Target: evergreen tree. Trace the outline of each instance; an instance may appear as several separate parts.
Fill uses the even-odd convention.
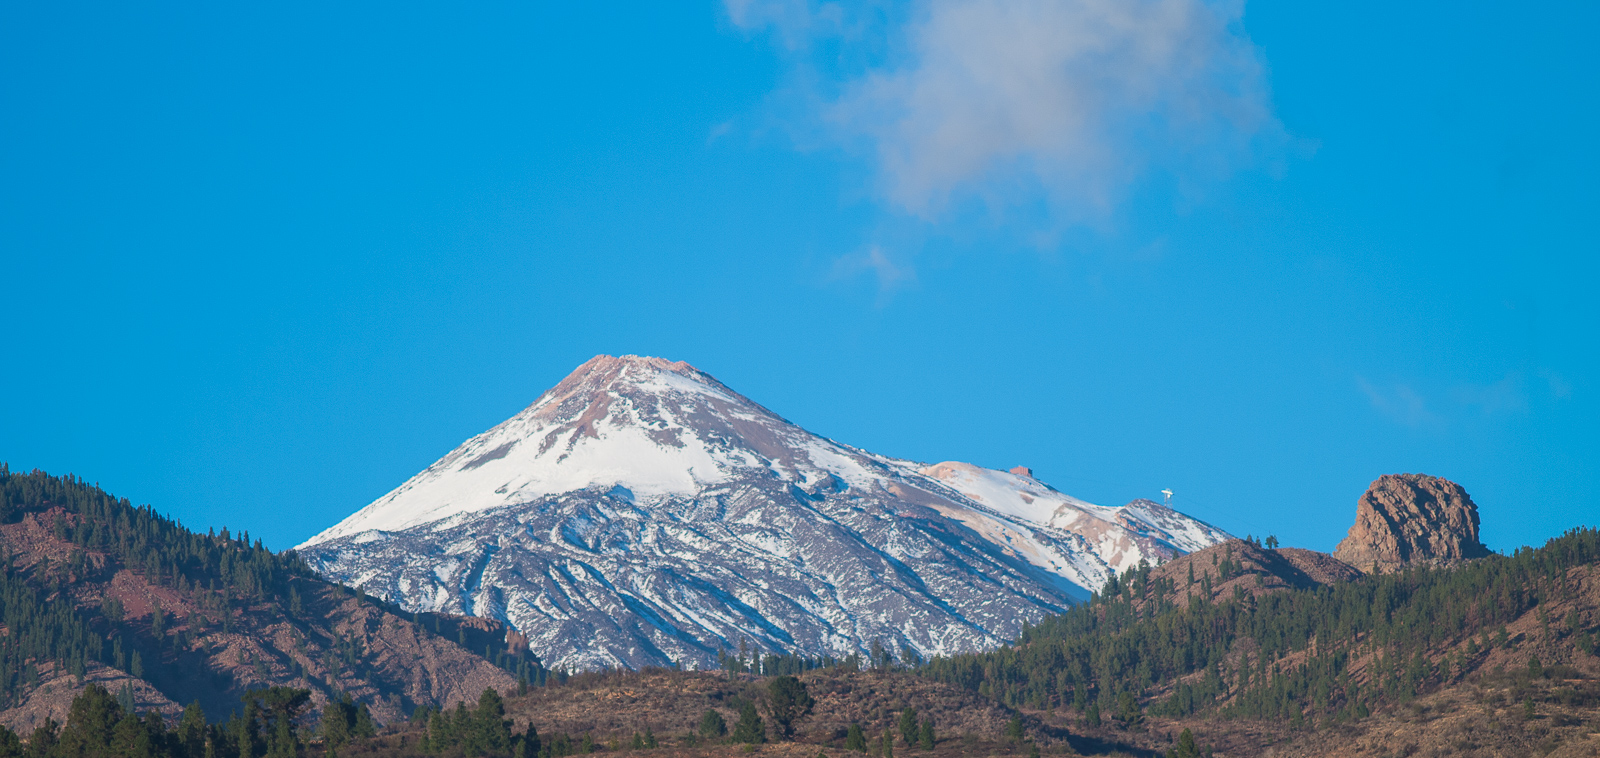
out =
[[[24,751],[21,741],[17,734],[7,727],[0,725],[0,758],[22,758]]]
[[[482,754],[497,755],[504,755],[509,751],[511,735],[511,722],[504,719],[503,700],[493,688],[486,688],[479,698],[478,706],[473,716],[474,728],[476,735],[475,744]]]
[[[753,702],[746,701],[741,708],[739,719],[736,723],[732,732],[732,740],[737,743],[752,744],[759,744],[766,741],[766,736],[764,722],[760,717]]]
[[[330,699],[323,709],[320,725],[323,743],[328,749],[335,750],[350,742],[350,732],[354,716],[354,705],[346,693],[338,699]]]
[[[917,713],[913,707],[907,706],[900,714],[898,722],[898,728],[903,741],[908,746],[916,744],[919,727]]]
[[[351,727],[351,733],[353,737],[368,738],[376,736],[377,728],[371,716],[370,711],[365,703],[358,703],[356,710],[355,718]]]
[[[698,732],[701,737],[710,740],[720,739],[727,734],[727,727],[724,719],[718,711],[708,708],[703,715],[698,728]]]
[[[178,743],[185,758],[205,758],[207,723],[204,712],[198,701],[194,701],[184,709],[176,730]]]
[[[58,743],[59,731],[60,726],[47,716],[43,722],[33,730],[27,743],[25,753],[27,758],[52,758]]]
[[[540,736],[534,724],[530,721],[526,731],[520,738],[514,752],[517,758],[536,758],[541,755],[542,744]]]
[[[286,719],[278,719],[268,749],[268,758],[296,758],[299,750],[299,745],[292,723]]]
[[[109,754],[131,758],[146,758],[153,755],[152,740],[144,722],[132,714],[125,714],[113,727],[109,749]]]
[[[1143,720],[1142,710],[1133,694],[1125,691],[1119,694],[1117,702],[1116,720],[1125,728],[1131,728],[1139,726]]]
[[[931,715],[922,721],[919,731],[919,746],[925,750],[932,750],[935,746],[936,741],[933,722]]]
[[[1168,758],[1201,758],[1201,753],[1196,744],[1195,739],[1190,729],[1185,728],[1181,733],[1174,748],[1167,753]],[[1269,537],[1269,545],[1275,542],[1275,538]]]
[[[794,729],[794,722],[808,714],[814,705],[814,700],[809,694],[805,684],[792,675],[776,676],[768,685],[768,708],[778,732],[782,738],[787,739],[792,736]]]
[[[845,750],[865,753],[867,750],[867,741],[861,728],[859,723],[853,722],[848,727],[845,743]]]
[[[105,755],[113,741],[113,732],[120,722],[132,712],[125,709],[100,685],[91,683],[71,704],[66,724],[59,735],[60,753],[66,756],[81,757]]]
[[[254,699],[246,699],[243,717],[235,722],[234,744],[237,751],[237,758],[258,758],[261,754],[258,749],[259,735],[257,720],[259,713],[259,709]]]

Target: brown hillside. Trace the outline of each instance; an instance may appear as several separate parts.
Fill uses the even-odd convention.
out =
[[[344,691],[370,706],[375,719],[387,723],[405,718],[415,705],[474,700],[486,686],[511,691],[516,683],[510,675],[462,647],[339,586],[302,576],[292,580],[304,607],[296,611],[272,602],[246,603],[222,591],[183,581],[176,586],[148,582],[142,567],[121,566],[110,554],[87,550],[55,536],[57,521],[72,525],[77,516],[58,508],[24,515],[19,522],[0,526],[0,546],[16,569],[58,583],[100,634],[124,639],[130,670],[133,652],[141,656],[143,676],[95,663],[82,683],[49,663],[41,667],[39,684],[26,693],[19,704],[0,713],[0,723],[25,732],[46,715],[61,722],[72,699],[91,680],[117,693],[126,681],[132,684],[140,708],[175,713],[181,704],[197,700],[214,719],[239,707],[239,696],[252,687],[285,685],[310,689],[317,707]],[[153,612],[159,606],[166,622],[159,638],[153,633]],[[119,620],[106,616],[106,600],[117,600],[123,610]]]
[[[1308,589],[1353,579],[1362,575],[1360,571],[1326,554],[1297,548],[1264,549],[1243,540],[1230,540],[1178,558],[1152,569],[1151,578],[1164,580],[1171,589],[1164,598],[1182,604],[1192,597],[1203,596],[1209,587],[1211,601],[1219,601],[1233,597],[1236,592],[1251,597],[1286,589]]]
[[[733,703],[738,697],[764,703],[766,680],[747,675],[651,670],[644,672],[577,676],[563,685],[532,689],[528,696],[508,699],[507,714],[520,726],[532,721],[540,730],[574,735],[593,734],[598,738],[625,737],[648,728],[659,735],[685,734],[697,727],[706,709],[717,709],[731,726],[739,717]],[[801,675],[816,703],[812,713],[797,725],[796,740],[823,744],[843,739],[850,722],[859,723],[866,732],[876,735],[893,728],[901,712],[907,705],[932,718],[940,731],[947,735],[971,735],[983,741],[999,740],[1013,712],[984,697],[909,674],[819,670]]]

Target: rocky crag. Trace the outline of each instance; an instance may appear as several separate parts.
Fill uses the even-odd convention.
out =
[[[1467,560],[1488,556],[1490,552],[1479,540],[1479,519],[1477,507],[1463,487],[1446,479],[1420,474],[1392,474],[1382,476],[1371,484],[1358,502],[1357,517],[1347,536],[1335,549],[1334,556],[1358,569],[1383,573],[1396,571],[1412,565],[1452,565]]]

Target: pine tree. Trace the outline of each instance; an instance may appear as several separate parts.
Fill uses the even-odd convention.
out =
[[[152,742],[143,722],[136,715],[126,714],[113,727],[109,749],[111,755],[126,756],[133,758],[150,758],[153,754]]]
[[[504,755],[509,751],[511,736],[511,723],[505,720],[503,701],[496,690],[487,687],[481,695],[474,716],[475,727],[477,734],[477,744],[484,753],[492,755]]]
[[[299,748],[292,721],[286,718],[278,718],[268,752],[268,758],[296,758]]]
[[[848,728],[845,743],[845,750],[865,753],[867,750],[867,741],[861,728],[858,723],[852,722]]]
[[[814,700],[809,694],[805,684],[792,675],[776,676],[768,685],[768,708],[778,732],[782,738],[787,739],[792,736],[794,729],[794,722],[808,714],[814,705]]]
[[[85,755],[103,751],[110,745],[115,727],[132,710],[117,703],[105,689],[97,684],[90,684],[71,704],[66,724],[59,736],[63,752],[68,755]]]
[[[354,706],[346,693],[341,698],[331,699],[322,710],[321,726],[323,743],[330,749],[336,749],[348,743],[350,739],[350,730],[354,715]]]
[[[753,702],[746,701],[741,708],[740,716],[732,732],[732,740],[737,743],[750,744],[759,744],[766,741],[766,736],[764,722],[760,717]]]
[[[1167,752],[1168,758],[1201,758],[1201,753],[1196,744],[1195,739],[1190,729],[1185,728],[1179,736],[1176,746]],[[1269,538],[1269,542],[1275,542],[1274,538]]]
[[[934,749],[936,741],[934,730],[933,721],[931,716],[923,720],[919,732],[919,746],[925,750],[930,750]]]
[[[24,749],[17,734],[7,727],[0,725],[0,758],[21,758],[24,754]]]
[[[710,740],[720,739],[727,734],[727,728],[725,720],[718,711],[708,708],[703,715],[699,725],[698,732],[700,737]]]
[[[185,758],[204,758],[207,727],[206,717],[198,701],[194,701],[184,709],[177,727],[177,737]]]
[[[59,738],[59,725],[47,716],[41,724],[33,730],[28,741],[25,753],[28,758],[51,758],[54,754]]]
[[[898,728],[905,745],[910,746],[916,743],[918,735],[918,722],[917,713],[913,707],[907,706],[900,714],[898,722]]]
[[[530,722],[523,738],[526,754],[530,758],[541,753],[543,747],[540,735],[534,725]]]

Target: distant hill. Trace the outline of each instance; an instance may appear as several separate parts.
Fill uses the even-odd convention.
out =
[[[137,507],[77,478],[13,472],[0,463],[0,679],[0,722],[24,734],[48,715],[61,723],[73,696],[93,681],[137,707],[176,716],[181,705],[197,700],[214,720],[240,707],[240,695],[250,688],[280,685],[309,689],[317,707],[346,693],[367,706],[380,723],[401,720],[417,706],[474,701],[486,686],[510,692],[518,683],[513,671],[538,681],[545,673],[503,627],[483,620],[403,614],[361,594],[319,578],[293,553],[272,553],[243,534],[196,534],[145,506]]]

